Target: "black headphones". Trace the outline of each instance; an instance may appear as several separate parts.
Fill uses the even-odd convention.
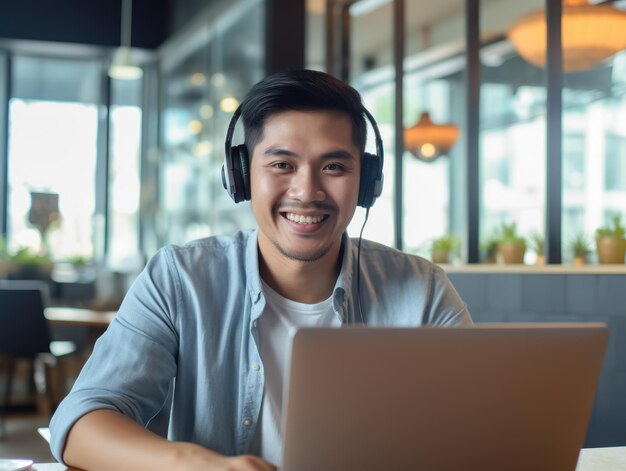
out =
[[[235,203],[250,200],[249,152],[245,144],[232,147],[231,143],[236,123],[241,113],[241,106],[239,106],[232,116],[228,129],[225,142],[225,161],[221,172],[223,185]],[[376,121],[367,109],[363,108],[363,112],[371,124],[375,134],[376,148],[376,155],[364,151],[361,161],[361,171],[359,187],[358,205],[365,208],[370,208],[382,193],[384,156],[383,145]]]

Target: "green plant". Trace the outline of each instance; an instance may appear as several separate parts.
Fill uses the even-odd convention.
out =
[[[591,251],[591,244],[587,237],[584,233],[576,233],[570,242],[569,246],[571,250],[575,257],[585,258]]]
[[[0,259],[3,259],[8,258],[8,250],[6,241],[4,237],[0,236]]]
[[[457,237],[453,235],[445,235],[436,239],[432,243],[432,248],[431,246],[432,251],[437,251],[449,253],[453,252],[459,245],[459,241]]]
[[[499,243],[502,244],[506,243],[515,244],[526,244],[526,239],[517,233],[516,225],[514,222],[510,223],[503,222],[500,229],[500,234]]]
[[[431,247],[431,260],[435,263],[450,263],[450,255],[455,251],[459,244],[459,241],[455,235],[445,235],[433,240]]]
[[[69,257],[67,261],[71,264],[75,266],[83,266],[87,265],[90,261],[88,257],[80,255],[74,255],[76,256]]]
[[[617,214],[612,217],[611,221],[608,225],[600,227],[596,231],[596,239],[605,237],[609,237],[619,239],[626,239],[626,229],[621,221],[621,215]]]
[[[483,260],[487,262],[495,262],[496,256],[497,256],[498,246],[500,240],[500,236],[498,232],[494,231],[493,233],[481,242],[481,249],[483,253]]]
[[[21,265],[26,266],[32,266],[47,265],[51,264],[50,258],[46,255],[41,255],[36,253],[31,249],[27,247],[22,247],[14,254],[9,258],[14,262]]]

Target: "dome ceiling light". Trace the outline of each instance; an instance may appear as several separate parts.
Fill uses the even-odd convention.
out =
[[[587,0],[563,0],[562,27],[563,71],[568,72],[580,71],[592,68],[621,50],[626,48],[626,12],[617,9],[610,5],[605,4],[597,5],[590,5]],[[520,55],[527,61],[538,67],[545,67],[547,34],[545,11],[541,9],[525,15],[509,28],[507,35]]]
[[[452,124],[437,124],[433,123],[428,112],[424,112],[417,123],[404,131],[404,138],[405,148],[420,160],[431,161],[435,159],[439,156],[448,152],[458,139],[459,133],[458,127]]]

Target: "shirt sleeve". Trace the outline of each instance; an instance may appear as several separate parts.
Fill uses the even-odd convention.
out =
[[[92,354],[86,363],[72,389],[59,406],[51,420],[51,450],[55,458],[61,462],[68,433],[75,422],[86,413],[100,409],[116,410],[144,426],[158,413],[166,400],[170,382],[176,373],[176,361],[178,349],[178,335],[173,317],[177,310],[177,295],[180,291],[171,259],[166,249],[162,249],[151,260],[130,288],[115,318],[107,330],[96,343]]]
[[[472,326],[473,322],[466,303],[461,298],[442,268],[437,265],[433,264],[430,287],[430,300],[429,305],[426,310],[428,317],[423,320],[423,324],[426,324],[439,327],[464,326]]]

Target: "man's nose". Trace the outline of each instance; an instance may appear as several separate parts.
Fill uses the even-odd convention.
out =
[[[322,181],[319,174],[312,169],[306,168],[301,168],[293,174],[289,191],[289,197],[303,202],[314,201],[323,201],[326,197],[325,191],[323,189]]]

